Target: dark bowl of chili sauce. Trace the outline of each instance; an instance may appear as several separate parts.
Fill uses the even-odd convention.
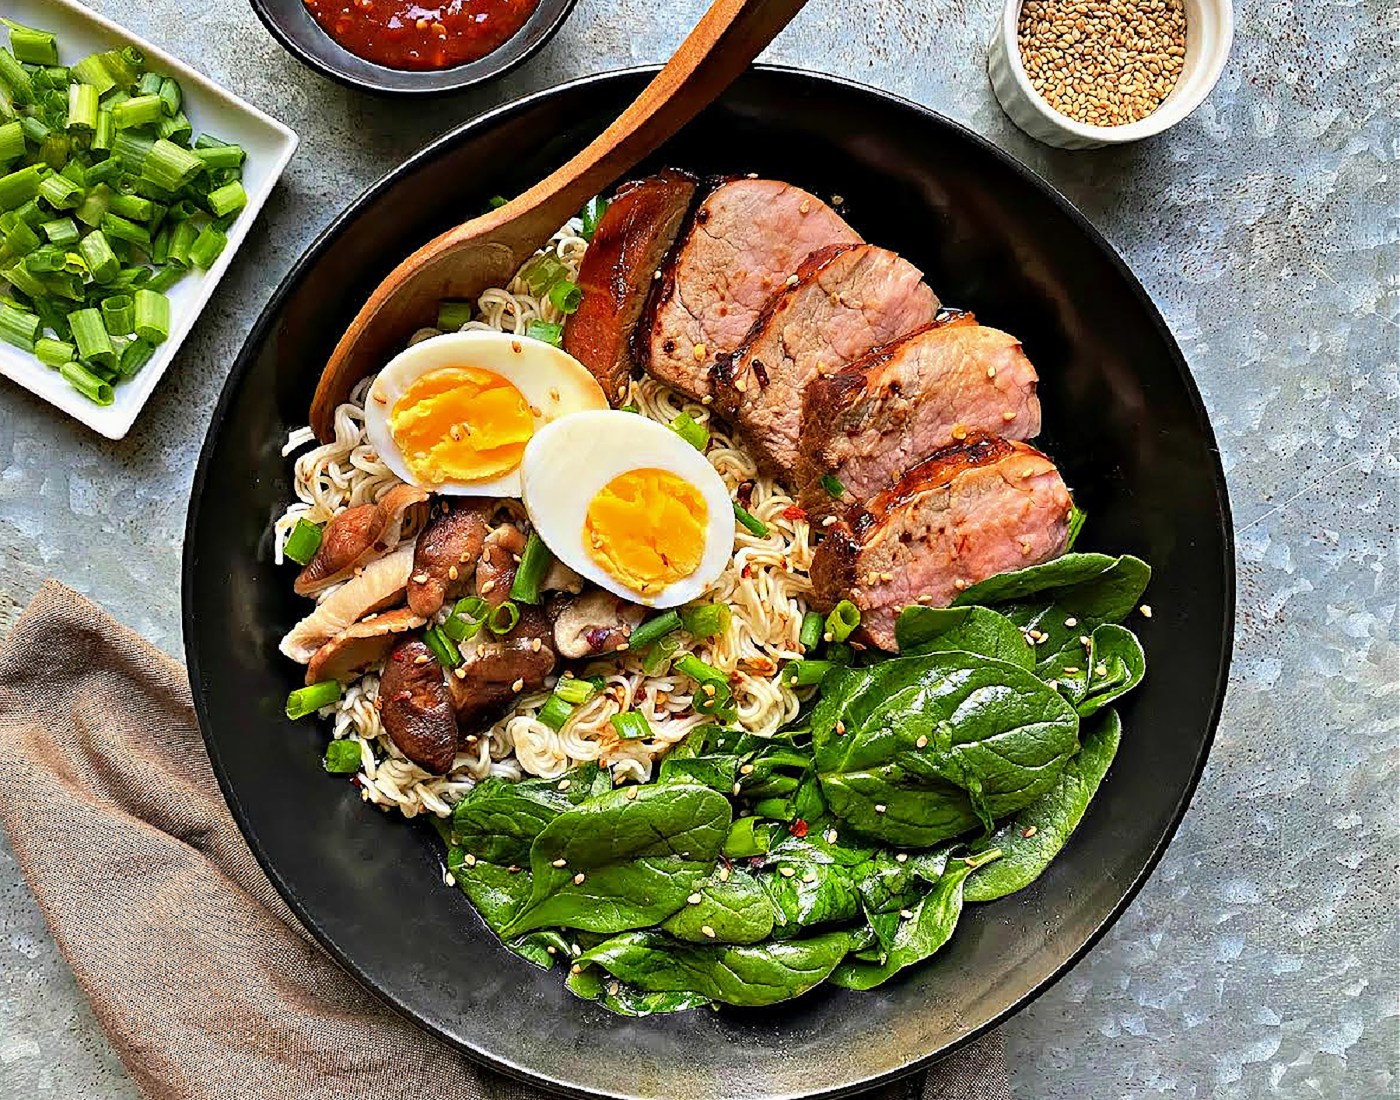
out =
[[[255,12],[278,41],[302,62],[329,77],[350,86],[381,93],[431,94],[457,90],[499,76],[520,64],[556,32],[576,0],[399,0],[251,0]]]

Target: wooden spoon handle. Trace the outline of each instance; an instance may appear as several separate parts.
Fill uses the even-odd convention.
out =
[[[656,77],[607,129],[564,165],[512,201],[483,218],[448,232],[440,239],[444,245],[466,236],[478,237],[491,231],[491,222],[504,228],[509,222],[521,233],[517,240],[531,252],[593,196],[605,190],[663,144],[725,90],[804,6],[806,0],[716,0]]]

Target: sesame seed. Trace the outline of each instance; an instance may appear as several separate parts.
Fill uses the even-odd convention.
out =
[[[802,875],[802,881],[806,883],[814,883],[817,879],[817,874],[815,870],[810,869]]]
[[[1032,825],[1023,830],[1022,836],[1028,839],[1036,835],[1038,830],[1036,826]]]
[[[576,885],[581,885],[585,880],[585,875],[582,871],[573,876],[573,883]]]
[[[534,652],[540,652],[543,644],[541,639],[537,638],[532,640],[531,647]]]
[[[907,853],[903,852],[900,852],[895,855],[896,862],[901,863],[906,863],[909,857]]]
[[[698,893],[692,893],[687,897],[687,902],[692,905],[697,905],[701,903],[702,899],[702,895]]]
[[[1106,663],[1100,662],[1095,665],[1094,674],[1100,677],[1104,677],[1107,676],[1107,668]]]
[[[420,665],[425,664],[432,659],[430,655],[424,654],[414,658],[414,665]]]
[[[969,433],[967,426],[959,423],[954,426],[951,430],[951,435],[954,440],[961,441],[966,439]]]
[[[799,212],[804,215],[808,214],[811,209],[811,204],[809,200],[804,199],[799,206]]]
[[[1016,413],[1011,410],[1005,410],[1002,414],[1003,421],[1009,423],[1016,419]]]
[[[564,868],[567,864],[567,860],[562,857],[552,861],[552,866],[556,868]]]
[[[995,366],[988,366],[986,369],[986,376],[989,378],[993,378],[997,375],[997,370]]]
[[[929,741],[928,737],[924,735],[920,735],[916,740],[915,744],[917,748],[921,749],[927,747]]]
[[[635,800],[639,794],[640,788],[636,786],[632,786],[627,789],[625,796],[628,800]]]
[[[467,673],[465,666],[454,669],[454,675],[460,680],[465,680]]]
[[[565,791],[569,789],[571,785],[571,781],[567,778],[561,780],[558,785],[557,789],[561,791]]]
[[[557,948],[552,945],[546,945],[546,953],[552,956],[557,954]]]
[[[481,585],[480,594],[484,596],[490,593],[494,588],[496,584],[495,579],[488,579],[485,583]]]
[[[696,362],[700,362],[704,360],[706,352],[706,345],[702,342],[694,345],[692,352],[693,357]]]
[[[569,945],[570,954],[574,957],[579,957],[582,953],[582,947],[577,943]]]
[[[1068,675],[1078,675],[1082,670],[1077,666],[1066,666],[1062,669],[1062,673]]]
[[[571,973],[576,974],[582,974],[582,967],[578,964],[573,964],[570,969]]]
[[[421,584],[426,583],[430,576],[425,572],[420,572],[411,577],[415,584]]]
[[[887,806],[881,803],[879,804],[875,804],[874,809],[876,813],[882,814],[886,812]]]
[[[792,274],[787,277],[786,284],[789,288],[797,285],[799,281],[799,277],[796,274]]]
[[[1078,620],[1072,616],[1066,618],[1064,624],[1066,628],[1072,628],[1078,625]]]
[[[899,915],[902,919],[907,920],[912,919],[914,914],[911,910],[907,909],[899,909]]]
[[[523,678],[517,678],[511,685],[511,691],[518,693],[522,691],[524,687],[524,683]]]
[[[783,866],[778,868],[779,873],[782,877],[791,878],[795,875],[794,868]]]
[[[736,796],[740,794],[742,788],[740,783],[736,782],[732,788],[732,794]]]
[[[846,727],[843,721],[838,719],[835,724],[835,732],[839,735],[844,735],[846,732]]]
[[[839,206],[843,205],[845,201],[844,196],[835,193],[831,198],[831,205],[835,206]]]
[[[1139,607],[1140,614],[1145,618],[1152,618],[1152,609],[1150,605],[1144,604]]]
[[[960,591],[964,590],[970,586],[970,583],[965,579],[960,577],[953,580],[954,587]]]
[[[1086,635],[1081,635],[1078,639],[1080,645],[1086,648],[1090,647],[1092,643],[1090,637]]]
[[[713,395],[707,394],[701,398],[701,405],[708,406],[713,403]]]
[[[746,775],[751,774],[755,769],[753,764],[745,764],[741,766],[739,770],[741,774]]]
[[[459,578],[459,571],[456,565],[451,565],[448,570],[448,575],[449,579],[454,581]]]
[[[829,527],[838,522],[838,518],[834,515],[829,515],[822,520],[822,527]]]
[[[719,877],[722,882],[727,882],[730,880],[731,872],[729,866],[722,866],[719,871]]]
[[[702,925],[701,930],[702,934],[711,939],[716,938],[717,934],[713,928],[708,925]]]

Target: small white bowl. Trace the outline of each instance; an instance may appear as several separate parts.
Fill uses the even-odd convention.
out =
[[[1184,0],[1187,29],[1186,55],[1178,81],[1164,102],[1150,115],[1134,123],[1106,127],[1080,123],[1054,110],[1032,87],[1021,58],[1017,33],[1022,0],[1006,0],[1000,24],[990,47],[988,69],[994,91],[1006,114],[1027,134],[1047,144],[1067,149],[1087,149],[1136,141],[1160,133],[1188,116],[1209,94],[1217,82],[1230,53],[1234,20],[1231,0]]]
[[[95,405],[30,354],[0,342],[0,373],[107,438],[120,440],[129,430],[230,265],[297,146],[298,138],[288,127],[220,87],[179,60],[73,0],[0,0],[0,13],[18,22],[57,33],[61,64],[69,64],[94,51],[134,45],[146,55],[148,66],[177,79],[185,95],[184,109],[196,133],[208,132],[247,150],[243,181],[249,200],[229,230],[227,247],[208,271],[192,271],[170,290],[171,324],[169,336],[135,378],[116,386],[113,405]]]

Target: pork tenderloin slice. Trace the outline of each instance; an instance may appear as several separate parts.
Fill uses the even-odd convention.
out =
[[[378,695],[382,725],[392,741],[407,758],[431,773],[443,774],[451,769],[458,744],[458,729],[442,668],[425,643],[415,637],[401,640],[390,654],[381,677]]]
[[[917,268],[893,252],[868,244],[826,246],[805,258],[792,279],[769,299],[755,324],[733,356],[720,356],[712,374],[716,407],[737,424],[746,443],[760,461],[773,473],[790,478],[797,464],[804,394],[809,384],[858,360],[873,348],[888,343],[932,322],[939,303]]]
[[[308,664],[318,649],[335,636],[370,613],[383,610],[401,602],[412,567],[414,549],[413,545],[404,545],[365,566],[361,572],[327,595],[312,612],[297,623],[280,642],[279,649],[286,656],[300,664]]]
[[[623,403],[633,369],[632,336],[664,258],[674,242],[696,192],[697,180],[686,173],[668,168],[657,175],[625,184],[608,205],[584,256],[577,282],[583,293],[580,308],[566,319],[562,346],[592,373],[614,407]]]
[[[817,520],[842,508],[819,483],[824,474],[833,476],[846,488],[848,501],[865,501],[889,486],[919,458],[979,432],[1014,440],[1031,439],[1040,432],[1041,416],[1036,372],[1017,339],[995,328],[980,325],[967,313],[929,326],[873,351],[835,374],[815,379],[804,392],[796,481],[801,505]]]
[[[1041,452],[1023,443],[979,434],[934,453],[907,471],[896,484],[831,528],[815,553],[810,573],[817,605],[829,607],[844,596],[860,608],[862,639],[884,650],[896,650],[895,623],[898,613],[908,605],[948,606],[960,591],[991,576],[1047,561],[1065,552],[1072,500],[1054,464]]]
[[[397,636],[425,625],[426,619],[405,608],[372,615],[346,628],[319,648],[308,663],[305,682],[309,685],[325,680],[348,681],[382,662],[398,640]]]
[[[710,393],[710,371],[718,356],[735,351],[770,297],[813,251],[829,245],[861,242],[861,238],[830,206],[804,190],[780,181],[747,178],[720,183],[701,201],[667,261],[637,333],[637,359],[654,378],[699,401]]]

